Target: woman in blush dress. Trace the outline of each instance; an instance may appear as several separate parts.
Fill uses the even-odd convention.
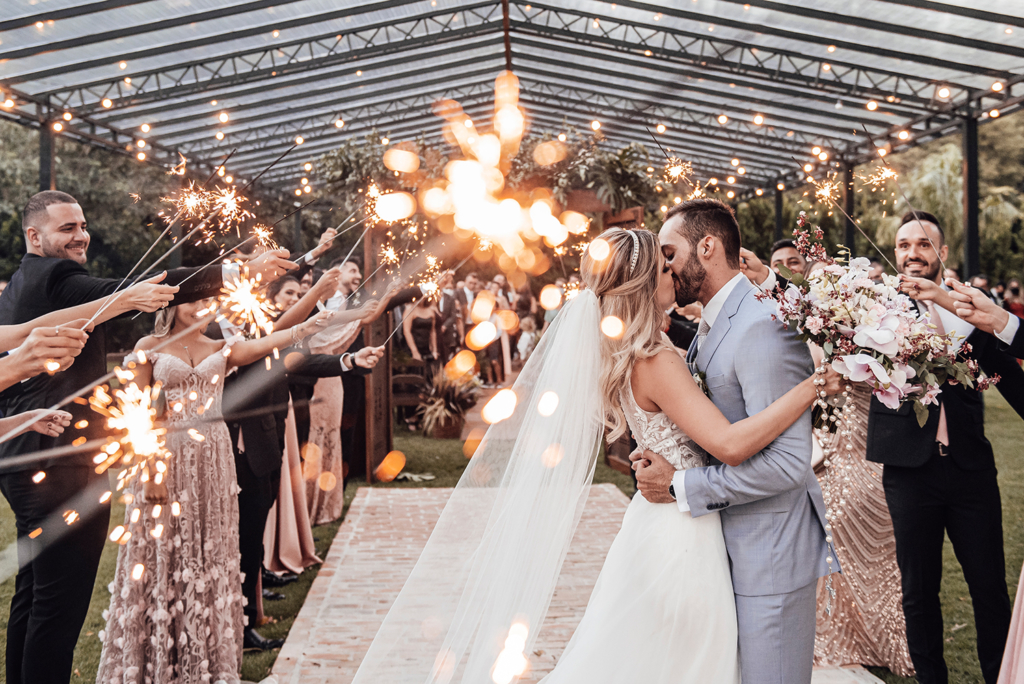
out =
[[[97,677],[98,684],[150,683],[155,684],[239,684],[243,639],[243,621],[238,528],[238,489],[230,436],[220,414],[224,376],[230,367],[252,363],[292,342],[293,330],[284,330],[256,340],[240,342],[227,349],[224,341],[205,338],[204,302],[194,302],[162,310],[157,315],[155,331],[135,345],[139,362],[134,382],[140,386],[161,383],[166,402],[166,474],[161,484],[135,477],[125,489],[127,503],[109,609],[105,611],[106,629],[99,634],[103,645]],[[331,315],[323,314],[300,325],[294,334],[304,337],[321,328]],[[145,352],[166,341],[160,352]],[[169,342],[175,332],[183,335]]]

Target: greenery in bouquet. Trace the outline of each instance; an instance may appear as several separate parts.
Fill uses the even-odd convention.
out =
[[[921,427],[928,421],[928,404],[937,404],[942,384],[947,381],[985,390],[1000,378],[979,378],[979,367],[973,359],[959,357],[957,352],[970,353],[969,345],[958,346],[954,333],[940,334],[928,316],[921,317],[909,297],[901,293],[899,276],[883,274],[878,282],[868,277],[869,259],[850,257],[848,251],[841,247],[839,259],[831,258],[817,241],[824,236],[819,227],[809,227],[805,214],[801,213],[795,233],[798,250],[809,260],[818,263],[809,274],[803,275],[780,269],[783,276],[790,280],[788,288],[766,295],[777,303],[776,318],[796,330],[802,339],[818,345],[834,369],[852,381],[867,383],[881,403],[894,410],[911,401]]]
[[[464,419],[466,413],[476,405],[480,383],[476,375],[471,372],[456,374],[450,373],[445,368],[441,368],[433,376],[421,396],[421,402],[418,409],[422,427],[426,434],[431,434],[437,427],[454,420]]]

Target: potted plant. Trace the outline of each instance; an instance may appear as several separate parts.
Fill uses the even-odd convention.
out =
[[[465,421],[466,414],[477,402],[480,383],[477,377],[471,372],[455,375],[442,368],[435,373],[422,395],[418,411],[423,432],[439,439],[458,439],[461,435]]]

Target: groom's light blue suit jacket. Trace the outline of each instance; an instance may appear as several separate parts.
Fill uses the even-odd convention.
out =
[[[687,502],[694,517],[720,511],[724,536],[732,567],[733,589],[737,595],[756,596],[788,593],[802,588],[828,572],[826,557],[830,554],[825,539],[825,509],[821,489],[812,471],[811,414],[810,410],[762,451],[736,467],[717,465],[687,470],[684,477]],[[806,345],[773,318],[771,306],[756,299],[756,288],[745,280],[734,287],[694,359],[693,344],[686,359],[692,371],[703,371],[712,401],[732,423],[761,411],[813,373],[813,363]]]

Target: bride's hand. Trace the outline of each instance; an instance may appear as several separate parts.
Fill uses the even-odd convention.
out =
[[[631,463],[631,467],[634,471],[642,465],[644,467],[651,465],[650,461],[644,457],[643,449],[638,448],[629,455],[629,459]]]

